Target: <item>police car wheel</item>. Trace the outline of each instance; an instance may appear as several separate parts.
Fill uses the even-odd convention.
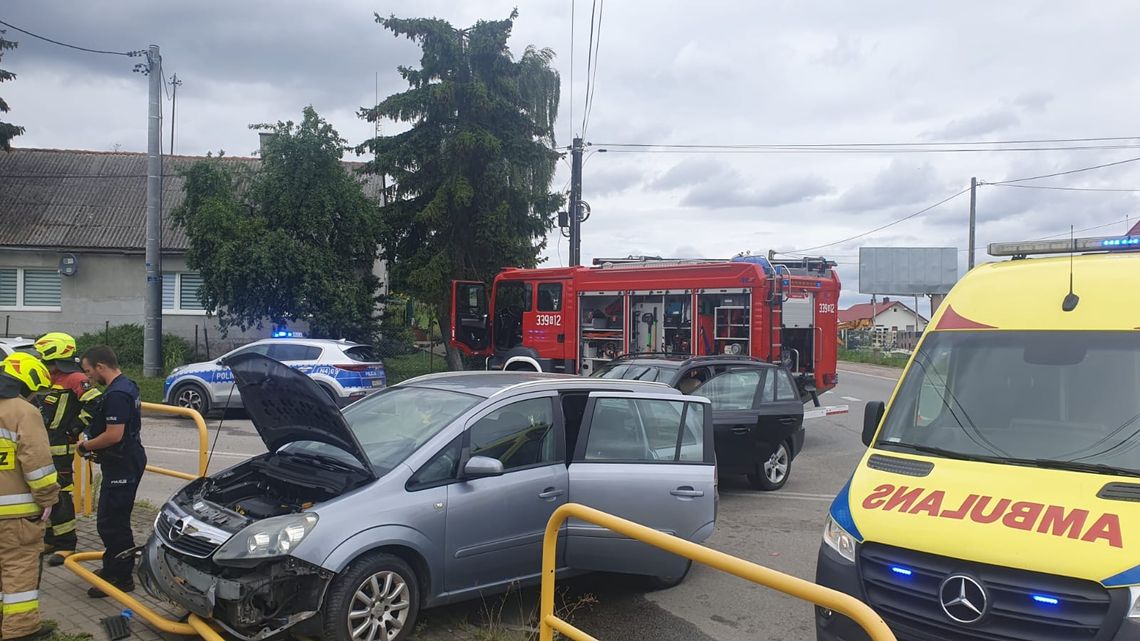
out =
[[[176,406],[189,409],[194,409],[204,416],[210,411],[210,403],[208,397],[203,389],[199,386],[191,383],[187,383],[180,386],[175,389],[172,397]]]
[[[792,463],[790,449],[787,443],[780,443],[769,459],[761,463],[758,473],[748,475],[750,485],[755,489],[765,491],[774,491],[783,487],[786,483],[790,473]]]

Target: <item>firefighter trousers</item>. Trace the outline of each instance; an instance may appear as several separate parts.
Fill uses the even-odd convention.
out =
[[[75,552],[77,544],[76,518],[72,495],[74,488],[73,474],[70,457],[64,465],[56,456],[56,468],[61,489],[58,503],[54,506],[50,521],[50,526],[46,528],[44,541],[49,552],[61,551],[66,552]]]
[[[3,596],[0,608],[0,638],[12,639],[37,632],[41,626],[38,591],[40,582],[41,564],[40,556],[43,545],[44,524],[33,516],[34,521],[26,518],[13,518],[0,520],[0,592]]]

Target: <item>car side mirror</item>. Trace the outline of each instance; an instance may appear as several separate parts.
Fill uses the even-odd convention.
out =
[[[864,417],[862,435],[862,441],[865,446],[870,446],[873,440],[881,420],[885,412],[885,403],[881,401],[871,401],[866,403],[864,410]]]
[[[465,480],[471,480],[488,477],[501,476],[504,472],[504,468],[502,462],[497,459],[481,456],[474,456],[468,460],[464,467],[464,474]]]

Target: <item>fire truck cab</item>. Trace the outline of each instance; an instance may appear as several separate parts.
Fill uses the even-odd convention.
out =
[[[651,353],[694,356],[720,354],[746,355],[785,365],[795,374],[804,400],[836,386],[837,306],[841,285],[833,263],[823,258],[783,261],[743,254],[730,260],[600,259],[591,267],[525,269],[507,268],[497,275],[489,292],[484,282],[453,281],[451,343],[466,354],[486,357],[487,369],[548,371],[587,375],[618,355]]]

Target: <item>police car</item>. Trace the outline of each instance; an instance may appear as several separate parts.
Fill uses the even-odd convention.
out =
[[[279,361],[310,376],[321,386],[338,405],[344,406],[386,386],[386,372],[382,361],[376,358],[370,346],[340,340],[290,338],[270,338],[257,341],[230,352],[213,361],[191,364],[175,368],[165,380],[164,400],[167,404],[193,409],[204,415],[215,409],[240,408],[242,403],[230,370],[221,364],[226,359],[240,353],[257,353]]]

